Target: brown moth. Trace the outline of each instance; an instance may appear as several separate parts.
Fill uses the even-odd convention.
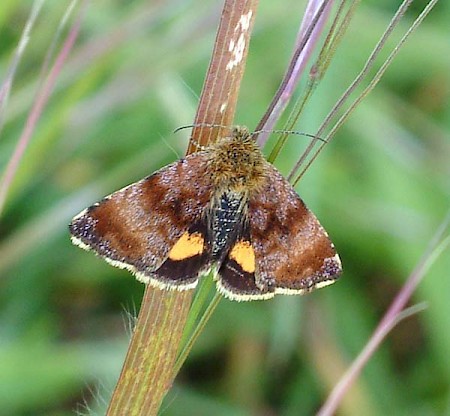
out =
[[[229,299],[240,301],[271,298],[276,294],[302,294],[333,283],[341,272],[341,262],[329,237],[316,218],[306,207],[289,182],[265,158],[246,127],[235,127],[230,135],[196,153],[192,154],[161,169],[153,174],[110,195],[77,215],[69,226],[74,244],[97,253],[113,266],[128,269],[141,281],[163,289],[185,290],[195,288],[200,276],[212,268],[214,272],[218,290]]]

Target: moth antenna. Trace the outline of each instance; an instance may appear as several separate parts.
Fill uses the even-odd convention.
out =
[[[323,142],[323,143],[327,143],[329,142],[325,139],[324,139],[319,136],[307,133],[289,130],[258,130],[251,133],[250,134],[251,136],[256,135],[260,133],[284,134],[295,135],[299,135],[307,137],[316,139]]]
[[[227,128],[232,129],[232,127],[224,125],[219,124],[207,123],[195,123],[197,124],[193,124],[181,126],[177,128],[173,131],[174,134],[184,129],[197,127],[201,127],[222,128]],[[203,145],[202,145],[195,140],[191,138],[190,141],[199,149],[203,151],[208,147]]]
[[[195,123],[197,124],[193,124],[181,126],[177,128],[172,132],[175,133],[176,133],[184,129],[198,127],[203,127],[222,128],[230,128],[230,126],[220,125],[221,124],[202,123]]]

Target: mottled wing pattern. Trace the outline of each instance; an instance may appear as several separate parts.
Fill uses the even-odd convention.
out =
[[[209,266],[207,262],[209,257],[206,252],[206,247],[196,256],[184,260],[182,268],[172,264],[168,274],[164,265],[171,249],[184,233],[188,238],[190,230],[197,234],[196,242],[205,240],[206,229],[202,222],[203,213],[210,200],[213,191],[211,179],[206,173],[207,165],[207,157],[204,152],[198,152],[167,166],[141,181],[130,185],[110,195],[77,215],[69,226],[73,242],[83,248],[92,250],[116,267],[125,268],[136,274],[139,280],[161,287],[169,288],[173,286],[182,289],[194,287],[197,281],[198,274]],[[192,240],[184,239],[179,250]],[[156,272],[161,267],[161,273]]]
[[[323,286],[333,283],[341,272],[341,262],[329,237],[316,218],[306,207],[291,185],[273,166],[268,163],[266,175],[268,179],[264,187],[258,192],[251,195],[248,207],[248,217],[250,237],[256,260],[255,284],[258,288],[257,292],[249,294],[249,299],[267,299],[278,293],[289,294],[302,294]]]

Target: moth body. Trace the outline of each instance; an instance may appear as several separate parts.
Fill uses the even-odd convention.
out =
[[[129,269],[140,280],[163,289],[187,290],[195,287],[200,276],[211,268],[215,270],[218,290],[227,297],[234,300],[268,299],[277,294],[302,294],[335,282],[341,271],[340,260],[328,235],[291,186],[265,158],[246,128],[235,127],[230,135],[200,151],[163,168],[146,178],[112,194],[75,217],[70,225],[73,242],[83,248],[93,250],[114,266]]]

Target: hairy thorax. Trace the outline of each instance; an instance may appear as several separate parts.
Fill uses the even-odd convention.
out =
[[[234,127],[231,137],[226,137],[221,139],[210,147],[211,157],[209,161],[209,170],[214,182],[215,188],[219,193],[224,192],[232,192],[247,195],[261,188],[266,179],[266,171],[265,167],[268,162],[265,159],[256,143],[249,134],[247,129],[242,127]]]

